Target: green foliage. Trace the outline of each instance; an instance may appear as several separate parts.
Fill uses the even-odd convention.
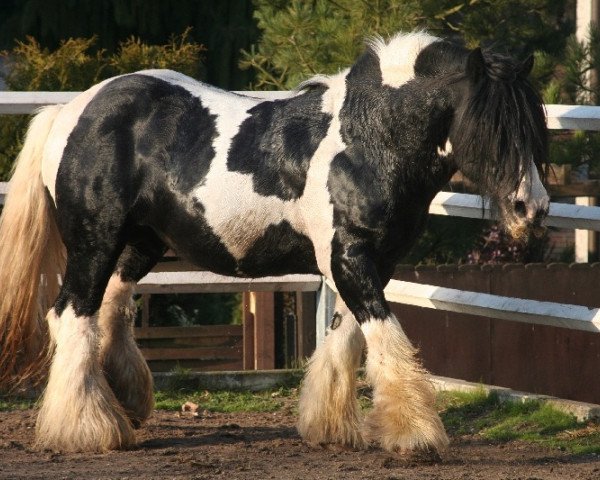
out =
[[[369,1],[363,0],[314,0],[310,2],[299,0],[286,1],[276,0],[255,0],[255,17],[263,33],[259,44],[244,52],[240,67],[256,69],[255,89],[290,89],[314,74],[332,74],[350,65],[364,48],[364,39],[373,34],[385,36],[401,29],[410,29],[416,24],[419,17],[418,1],[412,0],[401,2],[390,0]]]
[[[569,164],[576,168],[581,165],[589,165],[590,171],[596,175],[600,174],[600,134],[581,131],[574,131],[550,143],[550,157],[555,164]]]
[[[569,2],[562,0],[432,0],[422,0],[421,5],[424,13],[423,24],[434,31],[447,35],[453,32],[460,34],[470,49],[481,44],[485,46],[493,45],[496,50],[504,50],[519,54],[541,51],[555,55],[564,48],[565,39],[572,28],[572,24],[565,12]]]
[[[574,35],[569,37],[560,64],[555,67],[555,75],[543,88],[544,100],[548,103],[560,103],[600,105],[600,82],[593,80],[593,71],[600,72],[600,28],[590,26],[587,38],[583,41],[578,41]],[[553,140],[550,144],[550,162],[558,164],[571,164],[576,168],[581,165],[587,165],[591,177],[600,175],[600,133],[594,132],[575,131],[567,133],[553,134]]]
[[[0,412],[7,411],[22,410],[26,410],[34,407],[36,401],[32,399],[21,398],[17,397],[0,397]]]
[[[474,247],[467,255],[467,263],[473,264],[527,263],[544,262],[549,254],[549,240],[546,232],[539,238],[532,235],[523,240],[514,239],[496,224],[492,224],[489,228],[485,229],[483,233],[476,241]]]
[[[532,442],[578,454],[600,453],[600,430],[597,425],[578,422],[575,417],[556,408],[549,403],[529,400],[521,402],[517,401],[503,401],[495,394],[488,394],[483,389],[473,392],[443,392],[438,397],[438,407],[441,412],[442,421],[451,435],[476,435],[485,439],[501,442],[517,440]]]
[[[139,38],[131,37],[120,44],[117,53],[111,56],[108,63],[111,68],[111,74],[122,74],[144,69],[158,69],[169,68],[195,78],[199,76],[201,53],[205,50],[204,46],[189,41],[190,29],[188,28],[179,36],[173,36],[166,45],[149,45],[142,42]]]
[[[118,74],[128,73],[145,68],[171,68],[194,77],[198,77],[201,57],[204,47],[191,41],[189,28],[180,35],[172,37],[169,42],[163,45],[147,45],[137,38],[132,37],[120,43],[116,53],[109,55],[105,50],[93,51],[97,38],[72,38],[62,41],[57,49],[51,51],[43,47],[32,36],[23,42],[17,42],[17,46],[11,51],[1,52],[6,61],[8,73],[5,79],[10,90],[27,91],[80,91],[88,88],[102,80]]]
[[[471,46],[481,44],[494,44],[496,49],[507,50],[521,54],[538,50],[543,54],[556,55],[563,47],[571,26],[564,13],[566,0],[482,0],[478,1],[468,0],[411,0],[400,2],[389,0],[368,1],[364,0],[319,0],[307,1],[255,0],[255,17],[262,32],[260,42],[244,53],[240,66],[256,70],[255,87],[261,89],[289,89],[316,73],[331,74],[352,64],[364,47],[364,40],[370,36],[377,35],[385,37],[402,30],[408,31],[424,27],[435,33],[452,36],[458,34]]]
[[[43,47],[32,37],[27,37],[26,41],[18,42],[15,48],[11,51],[1,53],[8,66],[5,80],[10,90],[23,91],[80,91],[88,88],[105,78],[146,68],[172,68],[192,76],[198,76],[203,47],[190,41],[188,29],[182,35],[173,37],[166,45],[147,45],[133,37],[121,43],[117,52],[110,55],[105,50],[93,51],[97,37],[68,39],[61,42],[58,48],[52,51]],[[21,147],[28,120],[28,116],[1,116],[0,121],[0,180],[4,181],[8,180],[12,165]]]
[[[102,51],[92,54],[88,51],[96,41],[95,37],[89,38],[68,39],[62,42],[58,49],[51,51],[45,49],[32,37],[28,37],[26,42],[18,42],[16,47],[10,52],[3,52],[3,56],[6,61],[9,72],[5,78],[6,83],[10,90],[16,90],[75,91],[84,90],[98,81],[106,63]]]
[[[209,83],[226,88],[241,89],[248,85],[252,78],[251,72],[241,72],[237,66],[241,48],[246,48],[255,41],[258,33],[252,14],[252,0],[179,0],[175,1],[155,0],[134,1],[124,0],[1,0],[0,5],[0,49],[12,49],[16,40],[24,41],[27,35],[35,37],[45,48],[56,49],[65,38],[88,37],[93,34],[99,38],[94,48],[106,50],[110,54],[117,52],[120,43],[133,36],[147,44],[160,45],[168,41],[173,32],[181,32],[192,26],[192,41],[207,46],[205,78]]]
[[[490,223],[485,220],[433,215],[429,217],[427,227],[420,236],[418,242],[413,247],[408,255],[403,259],[403,263],[414,264],[420,263],[430,265],[452,263],[459,263],[464,260],[465,253],[469,251],[474,243],[481,234],[483,228]]]
[[[241,294],[224,294],[186,294],[152,295],[150,306],[150,326],[179,326],[225,324],[242,324]]]
[[[587,37],[584,41],[578,41],[573,34],[568,40],[564,55],[563,64],[564,71],[561,80],[562,92],[565,103],[589,104],[598,105],[600,101],[600,84],[597,82],[591,82],[589,77],[592,71],[600,69],[600,29],[590,25]]]
[[[29,121],[29,116],[25,115],[12,115],[10,116],[0,116],[0,181],[8,181],[12,172],[13,163],[21,149],[25,130]]]

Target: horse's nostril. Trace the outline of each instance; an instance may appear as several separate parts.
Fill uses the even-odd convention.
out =
[[[515,213],[520,217],[525,217],[527,213],[527,210],[525,202],[519,200],[515,202],[514,207]]]

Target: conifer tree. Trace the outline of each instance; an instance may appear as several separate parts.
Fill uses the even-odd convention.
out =
[[[406,0],[401,2],[396,0],[288,0],[255,0],[255,17],[262,33],[259,42],[243,54],[241,66],[256,70],[255,89],[289,89],[316,73],[332,74],[352,64],[364,47],[364,40],[373,35],[385,37],[396,32],[424,28],[442,36],[459,37],[470,47],[482,44],[521,56],[537,51],[546,56],[555,57],[564,46],[566,37],[572,28],[572,22],[566,12],[567,0]]]

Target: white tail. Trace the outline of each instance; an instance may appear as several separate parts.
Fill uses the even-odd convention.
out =
[[[54,217],[54,207],[42,180],[41,170],[44,146],[56,116],[62,107],[56,105],[43,108],[31,121],[22,150],[18,157],[0,220],[0,283],[2,290],[0,297],[0,386],[15,385],[26,379],[38,380],[43,378],[48,357],[47,325],[44,317],[58,294],[59,286],[58,275],[63,273],[65,262],[65,250]],[[40,291],[42,281],[44,289]]]

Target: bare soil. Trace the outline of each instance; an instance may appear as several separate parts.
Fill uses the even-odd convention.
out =
[[[378,479],[396,480],[405,479],[594,479],[600,479],[600,457],[593,455],[577,456],[524,442],[491,443],[475,436],[461,436],[453,438],[451,448],[440,458],[392,454],[375,449],[360,452],[331,447],[310,447],[302,442],[294,428],[295,416],[289,407],[274,413],[204,413],[197,418],[172,412],[156,411],[147,424],[138,431],[139,445],[134,449],[103,454],[62,454],[32,449],[36,410],[0,412],[0,479],[222,479],[231,480],[254,479]]]

